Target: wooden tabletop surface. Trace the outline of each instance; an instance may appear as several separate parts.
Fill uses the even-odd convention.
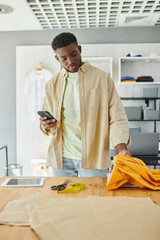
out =
[[[0,209],[1,211],[8,201],[19,199],[45,198],[54,198],[75,197],[84,198],[91,195],[94,196],[116,197],[116,196],[139,197],[148,197],[158,205],[160,206],[160,191],[155,191],[147,189],[131,188],[120,188],[116,190],[111,191],[107,191],[106,186],[106,178],[98,177],[90,177],[86,178],[78,177],[67,177],[70,179],[69,184],[76,183],[80,182],[85,183],[85,189],[80,192],[76,193],[72,193],[58,194],[57,192],[50,189],[51,186],[61,184],[68,178],[64,177],[47,177],[45,179],[44,186],[42,187],[0,187]],[[0,225],[0,240],[35,240],[39,239],[33,230],[29,227],[19,227],[3,225]],[[0,179],[0,186],[3,182],[7,177],[2,177]]]

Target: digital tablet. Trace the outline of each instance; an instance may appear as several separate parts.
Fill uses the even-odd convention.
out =
[[[28,187],[43,186],[44,182],[44,178],[8,178],[0,185],[3,187]]]

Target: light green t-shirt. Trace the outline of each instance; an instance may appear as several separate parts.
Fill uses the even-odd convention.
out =
[[[80,111],[79,94],[78,73],[78,72],[74,73],[68,73],[68,77],[66,81],[66,85],[63,99],[62,108],[62,123],[63,143],[63,156],[69,158],[79,160],[81,160],[81,134],[80,115]]]

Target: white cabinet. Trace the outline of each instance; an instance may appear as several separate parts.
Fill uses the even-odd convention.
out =
[[[83,61],[87,61],[92,65],[102,70],[107,73],[109,73],[112,78],[112,58],[108,57],[85,57],[87,56],[83,57],[82,58]]]
[[[128,84],[160,84],[160,57],[120,57],[119,60],[119,76],[118,83],[122,85]],[[122,83],[121,78],[125,76],[127,76],[135,78],[142,76],[150,76],[153,78],[153,82],[123,82]]]

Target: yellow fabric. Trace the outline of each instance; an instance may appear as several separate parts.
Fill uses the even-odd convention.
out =
[[[110,167],[109,134],[110,134],[112,143],[114,147],[120,143],[129,143],[129,134],[127,117],[120,99],[115,88],[114,83],[110,76],[104,72],[86,62],[78,69],[79,94],[81,129],[81,153],[82,169],[106,169]],[[47,165],[56,168],[61,169],[62,167],[63,146],[62,135],[62,102],[66,83],[67,73],[66,69],[63,69],[55,75],[52,79],[47,82],[46,87],[44,101],[42,109],[48,111],[59,121],[60,125],[53,134],[49,133],[52,137],[49,146],[47,160]]]
[[[78,75],[78,71],[74,73],[68,73],[68,76],[66,80],[66,84],[62,105],[62,127],[63,147],[63,157],[79,160],[81,160],[81,135],[80,114],[79,93]]]
[[[131,80],[125,80],[121,81],[123,83],[124,81],[124,83],[129,82],[133,83],[131,82],[136,82],[136,79],[135,81],[133,80],[129,81]]]
[[[148,188],[154,190],[160,190],[160,169],[154,169],[150,170],[143,161],[137,158],[125,156],[123,155],[116,155],[113,160],[113,170],[110,177],[108,182],[107,183],[107,189],[110,190],[116,189],[127,183],[137,186],[141,188]]]

